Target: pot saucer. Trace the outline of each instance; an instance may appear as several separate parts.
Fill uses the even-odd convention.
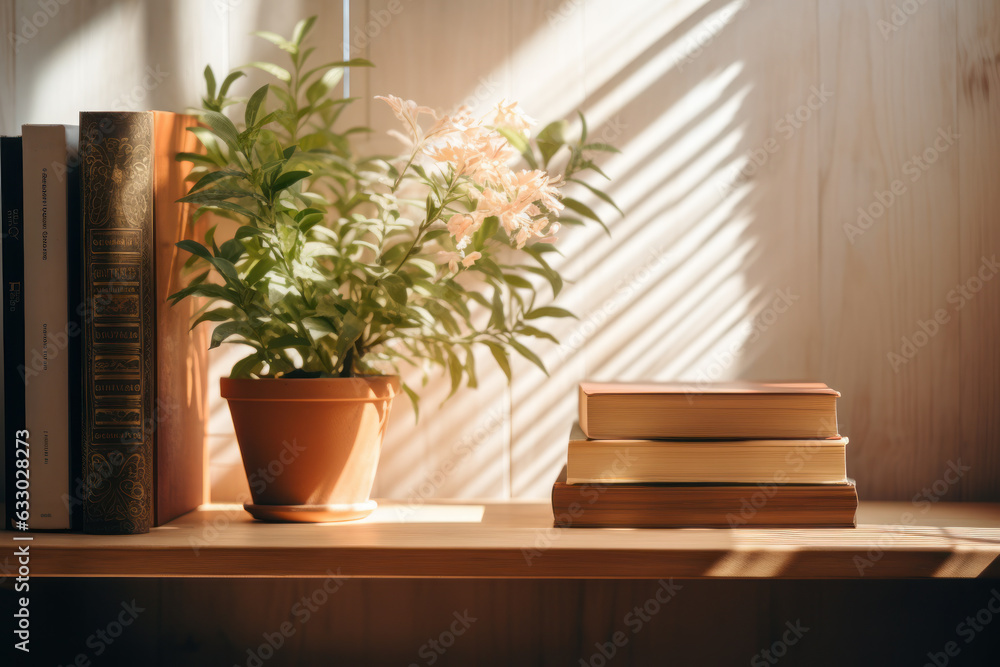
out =
[[[244,504],[244,509],[250,513],[255,519],[267,522],[301,522],[312,523],[352,521],[366,517],[374,511],[377,506],[376,500],[369,500],[363,503],[347,504],[309,505],[257,505],[250,503]]]

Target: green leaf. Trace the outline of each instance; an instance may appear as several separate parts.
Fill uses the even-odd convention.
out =
[[[308,231],[324,219],[325,215],[321,212],[315,212],[297,219],[300,231],[304,233]]]
[[[462,377],[464,372],[464,368],[461,362],[449,346],[445,348],[447,354],[449,375],[450,375],[451,385],[449,396],[454,395],[461,386]]]
[[[538,267],[530,266],[522,266],[523,269],[530,272],[543,277],[548,281],[551,286],[553,293],[553,297],[558,296],[562,289],[563,285],[563,281],[560,275],[549,266],[540,256],[535,259],[543,265]]]
[[[212,334],[210,348],[216,348],[223,342],[232,336],[237,335],[241,336],[249,341],[254,335],[252,328],[246,322],[240,321],[227,321],[217,326]]]
[[[334,354],[340,363],[344,360],[347,350],[351,348],[363,333],[366,325],[364,321],[359,318],[352,312],[347,312],[344,316],[341,329],[334,348]]]
[[[503,280],[503,275],[501,270],[497,264],[493,260],[488,257],[481,257],[474,265],[475,269],[498,280]]]
[[[189,296],[200,296],[207,297],[218,300],[223,300],[235,305],[239,305],[239,298],[237,294],[226,286],[214,284],[198,284],[183,289],[168,297],[174,301],[178,301]]]
[[[508,128],[495,128],[497,132],[504,136],[514,149],[518,151],[531,169],[537,169],[538,165],[532,150],[530,143],[526,140],[524,136],[517,132]]]
[[[407,265],[415,267],[427,275],[432,276],[436,274],[438,267],[432,261],[419,257],[411,256],[407,261]]]
[[[581,111],[577,110],[577,114],[580,120],[581,124],[580,144],[586,140],[588,133],[588,128],[585,116]]]
[[[205,121],[216,135],[220,138],[235,151],[239,151],[239,133],[237,129],[230,119],[221,113],[209,110],[204,112],[203,116]]]
[[[306,97],[310,104],[314,104],[337,86],[343,78],[344,68],[332,68],[309,86],[306,92]]]
[[[271,271],[277,263],[274,259],[265,258],[258,261],[254,266],[247,274],[244,280],[247,286],[252,287]]]
[[[204,77],[206,82],[208,97],[215,100],[216,82],[213,71],[210,65],[206,65],[204,72]]]
[[[391,273],[386,275],[381,279],[381,283],[389,297],[398,304],[405,306],[407,302],[408,293],[406,284],[400,276]]]
[[[292,37],[292,41],[295,45],[300,46],[316,22],[317,16],[314,15],[299,21],[294,28]]]
[[[230,211],[237,213],[247,218],[252,220],[257,218],[257,215],[245,207],[226,201],[215,201],[208,205],[212,207]]]
[[[220,251],[216,252],[216,256],[224,258],[233,263],[237,263],[246,250],[244,244],[239,240],[234,238],[226,241],[222,245]]]
[[[256,31],[251,33],[268,41],[282,49],[291,52],[295,50],[289,51],[291,47],[293,50],[296,45],[288,41],[282,36],[270,31]]]
[[[217,171],[215,172],[210,172],[201,177],[189,190],[188,195],[202,189],[215,182],[227,177],[229,174],[223,171]]]
[[[567,310],[562,308],[550,306],[533,309],[523,316],[525,320],[537,319],[543,317],[560,318],[577,318],[574,314]]]
[[[520,335],[523,335],[546,339],[558,344],[558,340],[552,334],[530,326],[523,326],[516,332]]]
[[[542,164],[547,166],[548,162],[561,147],[565,145],[565,134],[568,127],[568,123],[564,119],[550,123],[537,135],[536,142],[542,157]]]
[[[466,354],[465,370],[468,379],[467,383],[470,388],[474,389],[478,388],[477,375],[474,355],[472,349],[467,347]]]
[[[533,285],[529,281],[522,277],[514,274],[504,273],[503,278],[505,282],[513,287],[525,289],[533,289]]]
[[[594,142],[582,146],[582,149],[587,150],[594,150],[615,153],[620,153],[621,151],[613,145],[601,142]]]
[[[192,322],[191,327],[192,329],[202,322],[220,322],[232,320],[239,313],[234,308],[218,308],[207,311]]]
[[[193,254],[208,260],[214,259],[212,253],[204,246],[196,241],[188,239],[178,241],[175,245],[179,248]]]
[[[216,164],[220,166],[228,165],[228,161],[221,150],[218,138],[209,128],[197,126],[187,127],[187,130],[196,136],[205,148],[208,156]]]
[[[267,343],[268,349],[281,349],[291,347],[311,347],[312,343],[301,336],[294,334],[286,334],[275,339]]]
[[[567,208],[579,214],[598,222],[608,235],[610,236],[610,231],[608,228],[592,210],[584,204],[572,198],[564,197],[562,200],[563,205]]]
[[[505,329],[505,319],[504,306],[501,294],[501,290],[498,286],[494,291],[491,306],[491,318],[489,323],[489,327],[501,330]]]
[[[255,353],[248,356],[235,363],[230,374],[230,378],[249,378],[255,367],[262,363],[258,353]]]
[[[291,81],[291,74],[285,69],[277,65],[271,63],[259,61],[256,61],[245,64],[244,67],[252,67],[266,72],[283,82],[287,83]]]
[[[272,186],[272,194],[288,188],[303,179],[312,176],[311,172],[305,171],[287,171],[276,178]]]
[[[223,276],[234,281],[238,281],[239,279],[237,270],[234,264],[230,260],[223,257],[215,257],[210,260],[211,262]]]
[[[415,422],[419,420],[419,397],[413,389],[407,383],[402,383],[402,388],[409,398],[413,406],[415,418]]]
[[[574,178],[570,178],[566,180],[582,185],[601,200],[610,205],[621,215],[624,216],[624,212],[620,209],[610,196],[587,183],[579,179]]]
[[[237,229],[234,235],[234,239],[241,239],[250,238],[256,236],[260,236],[264,234],[263,231],[253,226],[247,225],[243,225]]]
[[[180,152],[175,155],[175,160],[179,162],[192,162],[192,163],[205,165],[213,167],[220,166],[217,162],[208,156],[199,153],[185,152]]]
[[[244,72],[238,70],[234,70],[225,78],[219,91],[219,97],[224,98],[227,94],[229,89],[234,82],[240,78],[245,76]]]
[[[480,228],[473,234],[472,243],[474,249],[481,252],[484,249],[486,241],[490,239],[496,234],[500,227],[499,219],[495,216],[489,216],[483,222]]]
[[[511,381],[511,371],[509,359],[507,353],[499,343],[488,341],[485,343],[489,348],[494,358],[497,362],[509,382]]]
[[[517,341],[512,339],[510,343],[515,350],[542,370],[548,376],[548,372],[542,360],[537,355],[524,345]]]
[[[269,88],[269,84],[265,84],[255,92],[247,102],[245,113],[245,123],[248,128],[252,127],[256,120],[259,110],[267,95]]]

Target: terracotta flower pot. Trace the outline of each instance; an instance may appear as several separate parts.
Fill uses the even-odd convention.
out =
[[[400,387],[398,376],[379,377],[298,379],[221,379],[221,395],[228,401],[253,501],[244,507],[257,519],[272,521],[340,521],[361,518],[370,514],[377,504],[369,499],[391,404]]]

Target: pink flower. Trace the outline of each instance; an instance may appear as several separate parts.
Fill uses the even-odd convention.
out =
[[[461,250],[468,245],[472,233],[476,231],[481,224],[481,220],[477,223],[476,219],[468,215],[462,214],[454,214],[448,221],[447,226],[449,233],[457,240],[457,248]]]
[[[505,99],[496,104],[493,124],[497,127],[508,128],[516,132],[526,132],[536,121],[517,109],[518,103],[514,102],[507,104]]]
[[[391,94],[387,96],[376,96],[376,99],[382,100],[388,104],[398,119],[405,124],[415,146],[423,142],[424,138],[418,119],[420,114],[426,114],[438,119],[437,113],[429,107],[419,106],[413,100],[404,100]]]
[[[471,253],[467,255],[462,259],[462,263],[463,267],[468,268],[474,264],[476,260],[480,259],[482,256],[480,252],[476,251]]]

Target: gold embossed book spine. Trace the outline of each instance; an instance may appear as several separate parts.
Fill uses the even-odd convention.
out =
[[[153,411],[155,372],[155,332],[153,208],[153,115],[148,112],[84,112],[80,114],[81,194],[83,229],[83,288],[88,311],[84,324],[83,355],[83,531],[104,534],[148,533],[153,518]]]

